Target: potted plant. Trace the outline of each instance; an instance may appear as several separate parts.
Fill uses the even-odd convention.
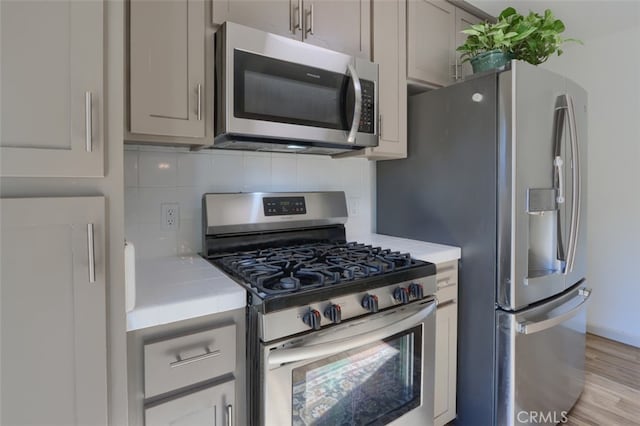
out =
[[[563,22],[555,17],[549,9],[545,10],[544,15],[532,12],[525,16],[518,13],[510,6],[501,12],[496,23],[482,22],[462,31],[467,37],[465,43],[456,49],[462,53],[463,62],[470,60],[474,73],[480,72],[505,65],[511,59],[522,60],[537,65],[547,60],[553,53],[562,54],[560,47],[565,41],[579,41],[572,39],[563,39],[560,35],[565,29]]]

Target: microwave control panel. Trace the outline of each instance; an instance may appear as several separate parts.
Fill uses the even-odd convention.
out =
[[[375,86],[374,82],[367,80],[361,80],[362,102],[362,107],[359,128],[359,132],[374,134],[375,132],[375,122],[376,118],[375,103]]]
[[[306,214],[306,205],[304,197],[300,196],[294,197],[267,197],[263,198],[264,216],[299,215]]]

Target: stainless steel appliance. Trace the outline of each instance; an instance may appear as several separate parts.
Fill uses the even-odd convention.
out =
[[[590,293],[586,288],[586,237],[587,95],[581,87],[557,74],[520,62],[513,62],[504,70],[483,74],[452,86],[411,97],[409,104],[409,159],[377,164],[378,233],[462,246],[462,262],[459,286],[458,376],[457,399],[459,424],[509,425],[529,424],[534,415],[539,424],[557,424],[574,404],[583,389],[586,303]]]
[[[406,254],[346,241],[344,224],[348,218],[344,192],[312,192],[308,193],[271,193],[205,194],[203,198],[204,224],[204,256],[248,290],[248,353],[251,425],[293,425],[386,424],[407,426],[433,424],[435,318],[436,300],[435,265],[412,258]]]
[[[229,22],[225,22],[215,34],[216,76],[215,148],[270,151],[296,152],[312,154],[335,154],[378,145],[378,118],[377,93],[378,65],[362,59]]]

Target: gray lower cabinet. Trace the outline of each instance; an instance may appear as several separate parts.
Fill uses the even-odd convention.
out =
[[[106,425],[108,421],[105,269],[105,199],[101,197],[74,197],[70,198],[6,198],[0,200],[0,252],[0,336],[1,340],[0,361],[0,424],[7,425],[45,424],[52,425]]]
[[[149,407],[145,409],[145,424],[149,426],[233,426],[237,424],[234,420],[235,398],[235,381],[234,379],[202,389]]]
[[[87,1],[66,0],[50,1],[4,1],[0,1],[0,176],[52,177],[100,177],[104,176],[104,63],[104,4],[103,0]]]
[[[234,310],[128,332],[129,410],[129,426],[186,425],[245,426],[247,421],[246,396],[246,363],[245,308]]]
[[[195,138],[203,138],[205,134],[205,104],[207,93],[205,82],[205,8],[203,0],[130,0],[129,85],[130,102],[129,109],[129,131],[134,134],[158,135]]]
[[[456,418],[456,396],[457,364],[457,318],[458,264],[457,260],[436,265],[437,296],[439,303],[436,316],[436,339],[435,372],[434,415],[434,426],[444,426]]]

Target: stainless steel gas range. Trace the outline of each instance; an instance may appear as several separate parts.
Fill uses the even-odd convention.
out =
[[[348,219],[344,192],[309,192],[305,193],[261,193],[205,194],[203,198],[204,256],[248,290],[247,324],[249,379],[250,424],[275,426],[292,425],[430,425],[433,419],[434,360],[436,298],[435,265],[414,259],[410,255],[354,242],[346,242],[344,225]]]

